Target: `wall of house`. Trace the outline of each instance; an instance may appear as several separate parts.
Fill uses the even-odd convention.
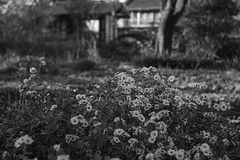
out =
[[[161,15],[160,12],[156,11],[131,11],[130,14],[130,18],[126,19],[119,19],[118,22],[118,27],[121,28],[141,28],[150,27],[154,27],[158,26],[159,20]]]

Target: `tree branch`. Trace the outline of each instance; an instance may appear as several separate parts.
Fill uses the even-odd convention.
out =
[[[189,0],[177,0],[176,4],[175,5],[175,10],[173,16],[176,18],[174,19],[179,19],[179,18],[182,14],[185,8],[188,1]]]

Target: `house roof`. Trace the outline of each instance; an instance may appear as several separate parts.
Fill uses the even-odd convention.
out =
[[[159,11],[160,5],[160,1],[158,0],[129,0],[127,3],[127,10],[130,11],[153,11],[151,10]]]
[[[88,12],[89,16],[96,18],[102,16],[102,15],[111,14],[113,10],[114,11],[115,11],[117,17],[123,17],[125,18],[129,16],[126,7],[123,3],[104,2],[100,1],[101,2],[95,1],[90,1],[83,7],[87,7],[89,11]],[[49,11],[50,14],[55,16],[60,15],[68,15],[74,12],[80,14],[81,12],[81,6],[79,6],[79,8],[73,5],[68,1],[58,1],[56,2],[55,2]],[[74,11],[75,10],[77,11]]]

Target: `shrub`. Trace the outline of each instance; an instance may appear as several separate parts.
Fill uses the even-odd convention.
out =
[[[186,159],[227,159],[236,160],[240,158],[239,152],[240,146],[239,125],[240,119],[236,120],[231,120],[225,117],[225,112],[231,108],[229,104],[223,101],[219,102],[214,102],[206,95],[201,93],[201,89],[205,88],[204,84],[198,83],[192,84],[192,90],[197,90],[197,93],[184,93],[177,88],[179,80],[174,76],[166,77],[160,76],[155,67],[144,68],[140,69],[134,69],[129,72],[116,73],[112,79],[100,86],[96,85],[94,90],[84,93],[70,87],[59,84],[52,86],[45,82],[38,82],[38,69],[32,68],[28,71],[24,69],[20,70],[28,72],[29,78],[22,73],[22,78],[20,90],[20,100],[15,102],[10,108],[0,128],[0,141],[2,142],[0,148],[5,159],[24,159],[37,157],[44,160],[69,159],[91,159],[98,160],[103,159],[118,158],[126,160],[141,159],[153,160],[154,159],[175,159],[179,160]]]
[[[81,71],[79,72],[84,71],[88,71],[94,69],[94,68],[96,65],[97,64],[93,61],[88,59],[84,59],[74,62],[71,64],[74,71]]]
[[[138,53],[138,49],[139,49],[136,41],[129,41],[125,39],[120,39],[122,40],[118,40],[108,43],[110,44],[103,44],[100,49],[99,53],[100,57],[108,59],[119,60],[125,60],[123,61],[129,60],[135,55],[140,54]]]
[[[224,59],[228,59],[232,60],[237,57],[238,58],[240,58],[240,51],[239,42],[237,41],[230,40],[228,39],[217,52],[216,54],[219,58]]]

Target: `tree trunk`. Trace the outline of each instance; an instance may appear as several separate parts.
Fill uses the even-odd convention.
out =
[[[157,58],[162,57],[166,58],[171,56],[172,46],[173,33],[174,33],[175,26],[183,12],[185,8],[186,4],[188,0],[167,0],[165,4],[162,2],[160,7],[162,7],[161,11],[161,15],[157,38],[156,43],[155,53]],[[160,0],[162,1],[164,0]],[[164,8],[163,6],[164,4]]]

